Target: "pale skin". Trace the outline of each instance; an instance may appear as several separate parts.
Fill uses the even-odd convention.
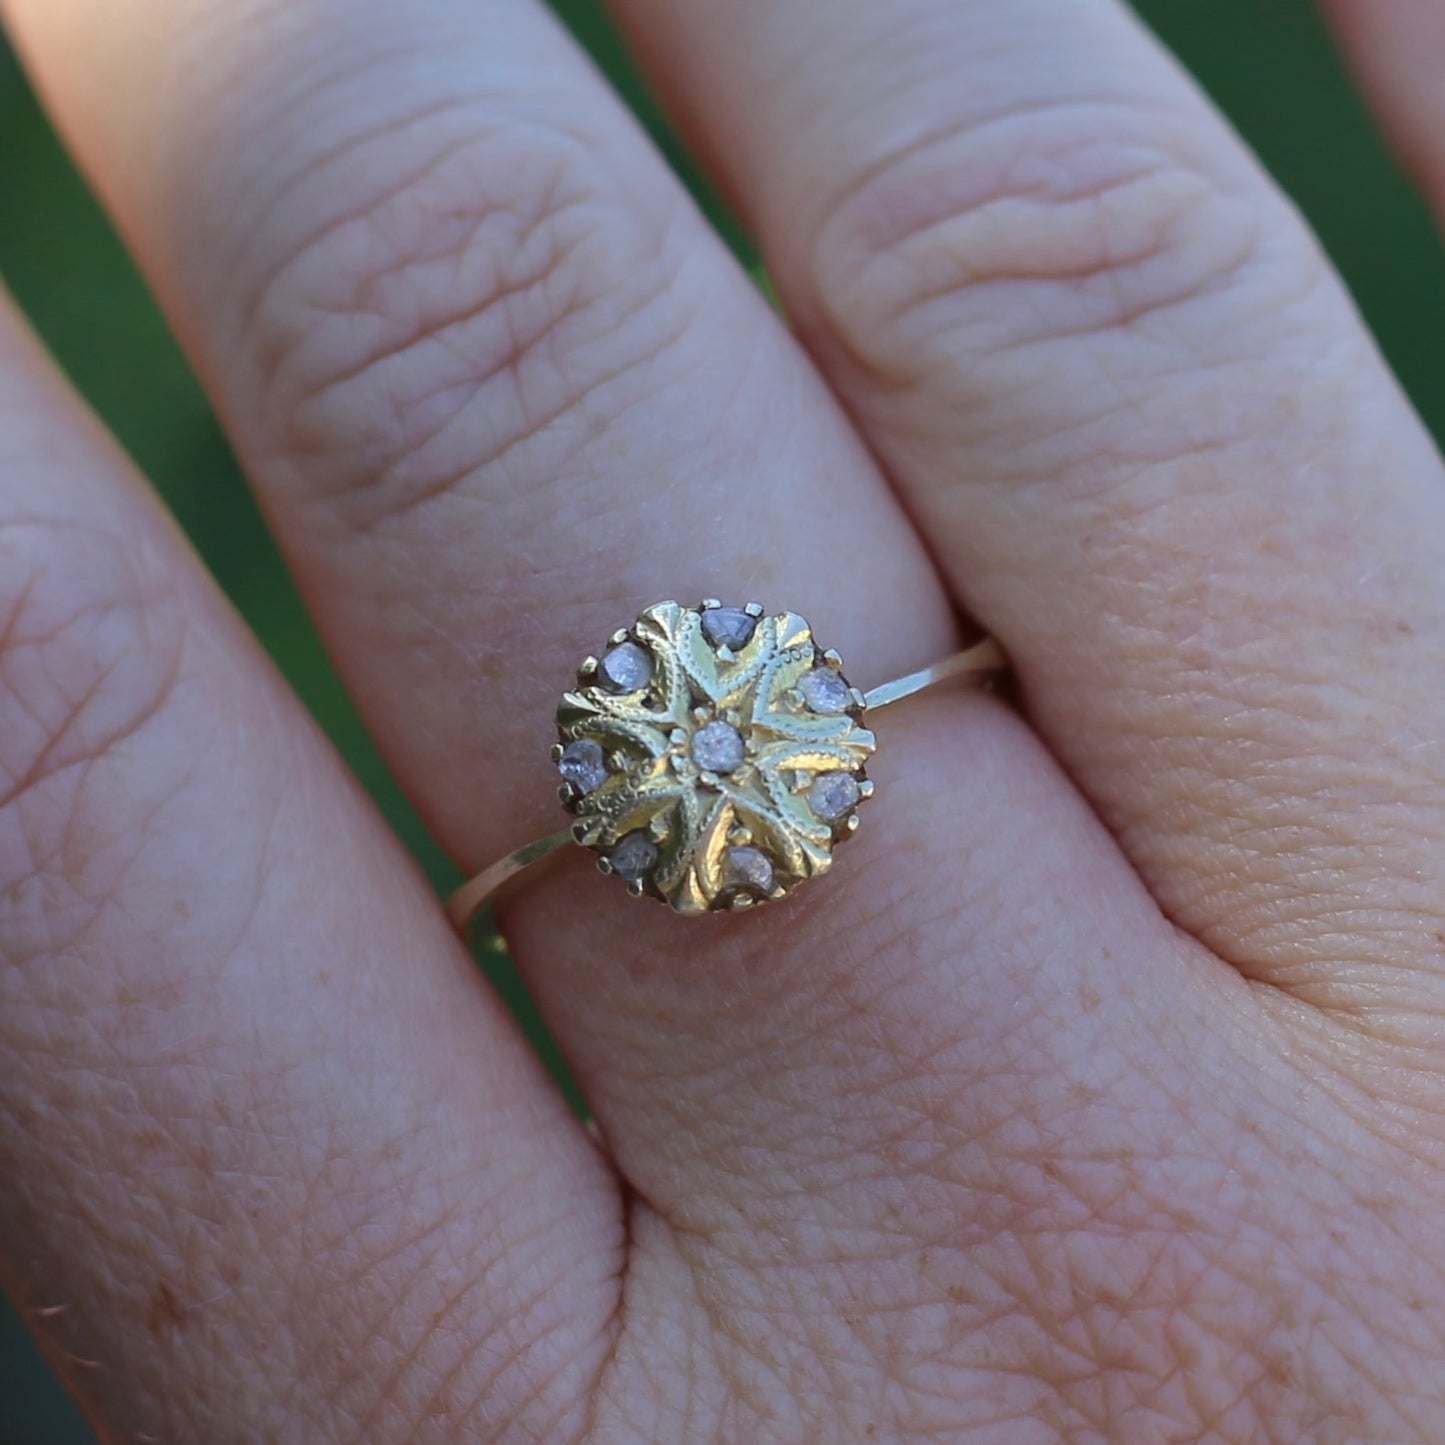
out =
[[[949,652],[963,612],[999,637],[1016,665],[1022,709],[959,686],[905,702],[879,720],[878,795],[834,873],[773,909],[694,922],[633,901],[574,855],[511,899],[499,920],[596,1116],[596,1139],[573,1118],[405,858],[120,455],[9,314],[0,323],[0,1217],[3,1281],[105,1440],[239,1442],[1440,1441],[1445,1424],[1445,486],[1441,462],[1302,223],[1176,67],[1111,0],[617,0],[640,61],[760,242],[793,328],[757,296],[602,82],[533,0],[3,0],[11,34],[201,370],[338,662],[392,766],[457,864],[472,870],[555,825],[549,713],[580,655],[658,597],[756,599],[804,613],[865,687]],[[1343,44],[1427,192],[1445,205],[1441,0],[1333,0]]]

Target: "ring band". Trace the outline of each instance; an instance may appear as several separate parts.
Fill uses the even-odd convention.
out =
[[[465,934],[479,910],[518,874],[573,843],[596,851],[601,871],[624,879],[632,895],[656,897],[684,915],[742,909],[782,897],[830,866],[834,847],[858,827],[857,807],[875,793],[865,766],[878,744],[862,718],[947,679],[967,676],[985,683],[1007,669],[1006,658],[992,639],[863,693],[848,684],[838,653],[818,649],[807,621],[791,611],[769,614],[756,602],[737,609],[708,598],[698,608],[659,602],[612,636],[602,657],[587,657],[557,709],[558,740],[551,757],[563,779],[558,797],[575,818],[571,826],[521,847],[460,886],[447,902],[448,917]]]

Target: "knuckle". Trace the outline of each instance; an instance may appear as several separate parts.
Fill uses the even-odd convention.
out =
[[[557,465],[631,400],[650,362],[673,341],[679,325],[667,304],[676,204],[666,196],[651,198],[627,176],[609,177],[598,147],[562,129],[514,121],[488,124],[468,116],[459,135],[420,147],[402,142],[363,142],[331,163],[342,170],[359,168],[374,198],[325,226],[258,284],[247,313],[270,429],[310,496],[342,509],[344,523],[368,531],[428,500],[454,492],[526,447]]]
[[[811,247],[815,311],[857,364],[892,381],[912,383],[937,366],[941,350],[994,356],[1039,343],[1187,323],[1192,303],[1259,269],[1299,277],[1299,255],[1290,266],[1259,267],[1269,249],[1256,200],[1241,194],[1177,121],[1113,104],[1035,109],[943,131],[866,173],[823,207]]]
[[[0,526],[0,754],[0,942],[10,962],[49,949],[77,934],[108,896],[125,864],[125,849],[112,846],[133,832],[135,820],[130,790],[116,786],[110,766],[163,710],[177,685],[185,639],[184,610],[167,604],[173,592],[170,568],[156,553],[112,533],[80,523],[29,520]]]

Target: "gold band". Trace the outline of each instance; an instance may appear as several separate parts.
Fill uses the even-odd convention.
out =
[[[531,866],[556,853],[574,842],[571,829],[567,828],[523,846],[487,868],[458,888],[448,898],[446,909],[449,919],[458,930],[466,932],[477,914],[505,885]]]
[[[1007,662],[1000,646],[990,637],[969,648],[952,655],[924,669],[880,685],[864,694],[865,710],[874,711],[897,702],[951,678],[965,676],[989,676],[1007,671]]]
[[[566,828],[525,845],[483,870],[457,889],[446,902],[448,918],[465,935],[480,910],[495,897],[502,888],[526,870],[575,842],[572,828]],[[864,712],[874,712],[952,678],[968,677],[984,681],[1007,670],[1008,664],[1000,646],[991,637],[926,668],[877,686],[863,695]]]

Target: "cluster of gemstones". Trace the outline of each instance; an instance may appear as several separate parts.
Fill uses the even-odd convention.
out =
[[[598,852],[601,869],[624,880],[634,894],[656,897],[683,913],[742,908],[780,897],[829,866],[834,846],[857,826],[856,808],[873,791],[864,771],[876,739],[860,722],[865,700],[845,679],[838,655],[817,649],[808,622],[791,612],[768,614],[756,603],[738,609],[710,600],[695,609],[667,601],[646,610],[633,625],[614,634],[601,657],[587,659],[557,711],[559,741],[553,751],[576,840]]]

